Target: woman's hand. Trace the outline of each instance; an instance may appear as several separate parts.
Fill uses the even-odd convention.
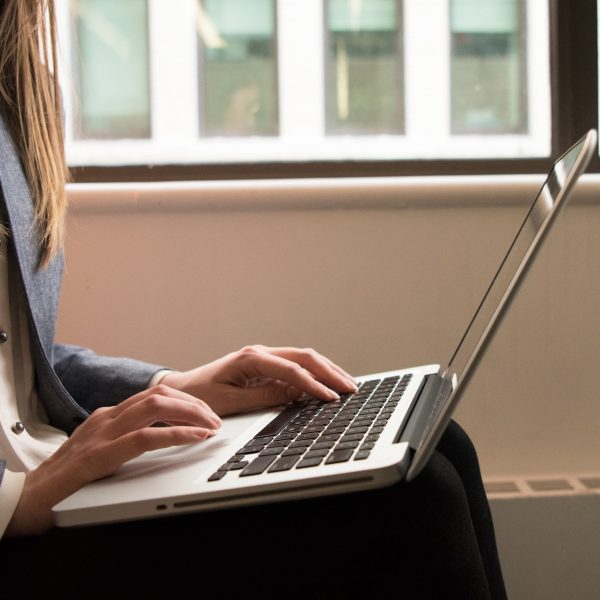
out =
[[[25,535],[41,533],[53,527],[52,506],[90,482],[111,475],[125,462],[140,455],[146,451],[200,442],[213,435],[221,424],[221,420],[206,403],[184,392],[160,384],[133,396],[116,406],[97,409],[80,425],[56,453],[27,475],[19,504],[7,529],[7,535]],[[156,423],[167,423],[171,427],[151,427]]]
[[[314,350],[289,347],[270,347],[255,345],[245,347],[212,362],[189,371],[168,373],[162,381],[167,385],[186,392],[207,402],[217,414],[224,416],[259,408],[284,404],[299,397],[304,392],[323,400],[335,400],[339,397],[336,391],[347,393],[356,391],[356,385],[353,378],[340,367]]]

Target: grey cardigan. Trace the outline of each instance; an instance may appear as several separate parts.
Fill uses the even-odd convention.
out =
[[[22,287],[27,306],[37,393],[49,417],[51,424],[69,433],[92,411],[99,406],[113,405],[145,388],[155,372],[163,367],[130,359],[98,356],[92,350],[70,345],[56,344],[54,340],[60,287],[63,269],[63,256],[56,256],[48,267],[42,270],[38,268],[40,246],[37,229],[34,225],[34,208],[32,198],[16,148],[7,129],[4,119],[0,114],[0,220],[10,229],[9,254],[9,270],[13,282]],[[0,482],[4,466],[0,456]]]

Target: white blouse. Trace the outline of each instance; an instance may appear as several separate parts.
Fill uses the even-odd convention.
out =
[[[48,424],[48,418],[42,405],[38,400],[34,386],[34,377],[30,346],[26,308],[20,289],[11,289],[8,276],[7,245],[6,237],[0,233],[0,343],[0,409],[0,458],[6,460],[6,468],[0,489],[0,536],[2,536],[18,503],[25,479],[25,472],[35,468],[52,454],[68,438],[64,432]]]
[[[0,232],[0,458],[6,461],[6,467],[0,487],[0,538],[2,537],[19,501],[25,480],[25,472],[34,469],[56,451],[68,437],[65,432],[50,425],[44,408],[37,396],[34,385],[34,373],[29,334],[26,304],[20,289],[11,289],[8,273],[7,242],[5,235]],[[149,383],[149,387],[158,383],[170,370],[165,369],[156,372]]]

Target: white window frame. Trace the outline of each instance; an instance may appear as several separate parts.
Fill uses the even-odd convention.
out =
[[[71,69],[71,26],[68,0],[57,0],[62,62],[62,83],[65,95],[67,161],[73,166],[104,166],[146,164],[173,164],[298,161],[505,158],[549,156],[551,146],[551,121],[549,55],[549,9],[547,0],[527,0],[527,68],[529,133],[500,135],[452,135],[450,129],[450,57],[449,0],[403,0],[406,132],[402,135],[325,136],[325,88],[324,84],[325,36],[323,0],[277,0],[277,29],[279,76],[279,137],[201,137],[199,133],[199,95],[195,0],[148,0],[149,17],[152,130],[150,139],[84,140],[74,138],[72,125],[73,105],[69,82],[73,80]]]

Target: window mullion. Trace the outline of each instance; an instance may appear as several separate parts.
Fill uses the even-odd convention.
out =
[[[277,5],[279,81],[280,133],[282,140],[289,141],[314,138],[324,135],[324,78],[323,67],[324,33],[322,0],[279,0]]]
[[[533,140],[531,150],[532,154],[549,155],[551,151],[551,102],[550,71],[546,66],[549,62],[550,52],[549,25],[549,12],[546,0],[534,0],[526,3],[527,75],[527,93],[529,129],[529,137]]]
[[[74,105],[72,91],[73,88],[72,83],[74,75],[73,62],[72,35],[72,19],[69,2],[58,2],[56,5],[56,16],[59,44],[59,75],[62,92],[62,101],[65,117],[64,130],[65,140],[67,144],[73,140],[73,118],[67,118],[74,114]]]
[[[449,13],[448,0],[405,0],[404,5],[405,73],[406,107],[406,138],[415,155],[432,154],[439,153],[440,147],[437,142],[447,143],[450,133],[450,74],[449,51],[450,44],[449,31]]]
[[[172,2],[161,0],[149,0],[149,23],[151,46],[150,50],[151,80],[152,132],[153,142],[168,146],[197,141],[199,136],[198,75],[196,12],[196,0],[177,0],[175,10]]]

